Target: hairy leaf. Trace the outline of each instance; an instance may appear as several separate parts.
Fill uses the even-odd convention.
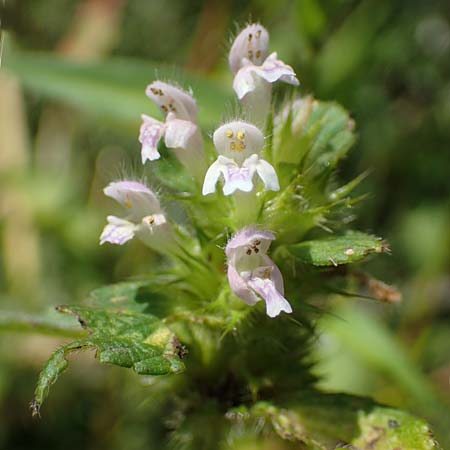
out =
[[[110,310],[75,306],[73,307],[58,307],[59,312],[74,314],[80,323],[89,332],[89,337],[66,345],[58,349],[49,360],[40,374],[32,406],[33,414],[38,414],[40,407],[47,396],[50,387],[68,366],[67,356],[72,352],[92,349],[96,349],[96,356],[100,362],[131,368],[139,374],[152,375],[162,375],[181,372],[185,368],[178,355],[180,348],[179,342],[175,335],[154,316],[125,309]],[[129,293],[132,286],[127,286]]]
[[[388,252],[389,248],[386,242],[377,237],[360,232],[353,231],[349,231],[342,235],[329,237],[324,239],[307,241],[297,244],[287,246],[288,251],[302,262],[312,264],[316,266],[336,266],[342,264],[346,264],[358,261],[362,259],[369,254]]]

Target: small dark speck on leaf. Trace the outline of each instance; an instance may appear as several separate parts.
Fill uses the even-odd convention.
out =
[[[388,424],[389,428],[394,429],[399,427],[400,425],[397,421],[393,419],[389,419]]]

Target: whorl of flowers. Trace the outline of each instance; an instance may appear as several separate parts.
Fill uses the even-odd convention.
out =
[[[233,235],[226,245],[225,253],[222,257],[222,273],[227,272],[229,287],[235,295],[249,305],[254,305],[260,300],[264,300],[268,317],[275,317],[282,312],[292,313],[291,305],[284,297],[283,275],[267,253],[271,242],[276,240],[277,229],[265,230],[260,211],[265,208],[264,193],[281,191],[277,170],[265,156],[264,124],[271,108],[271,85],[278,80],[296,86],[299,82],[293,69],[278,59],[277,53],[269,54],[269,33],[259,24],[250,24],[239,33],[232,44],[229,55],[229,65],[234,76],[233,87],[242,108],[242,117],[220,125],[213,133],[213,142],[217,156],[212,162],[208,160],[198,122],[198,109],[193,94],[167,82],[155,81],[146,88],[147,97],[158,106],[164,116],[162,120],[143,114],[139,138],[142,163],[156,164],[168,152],[172,151],[194,181],[198,192],[210,199],[214,194],[217,208],[210,206],[212,201],[198,200],[203,207],[194,212],[193,222],[202,223],[204,234]],[[100,238],[101,243],[123,244],[135,237],[154,250],[175,258],[185,251],[194,259],[202,252],[197,237],[184,230],[184,238],[180,239],[180,229],[162,209],[157,194],[144,184],[129,180],[112,182],[103,192],[124,206],[126,213],[124,217],[108,216],[108,222]],[[219,182],[223,193],[231,202],[216,191]],[[228,221],[229,225],[220,230],[221,225]]]

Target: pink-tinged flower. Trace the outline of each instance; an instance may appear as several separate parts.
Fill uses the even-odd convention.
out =
[[[140,239],[149,246],[154,247],[158,240],[161,240],[162,233],[166,238],[170,227],[161,209],[160,204],[156,196],[148,187],[141,183],[134,181],[120,181],[110,183],[104,190],[105,195],[109,196],[118,202],[127,210],[128,214],[123,218],[112,216],[107,217],[108,224],[105,227],[100,237],[100,244],[109,243],[121,245],[135,237]]]
[[[143,121],[140,130],[139,140],[142,145],[141,155],[143,165],[148,160],[152,161],[161,158],[157,148],[160,139],[164,136],[164,141],[167,148],[180,148],[187,151],[190,141],[194,136],[197,131],[197,125],[185,120],[177,119],[173,113],[169,113],[166,118],[165,124],[144,114],[141,117]]]
[[[250,24],[238,34],[230,50],[229,59],[230,68],[235,75],[233,86],[239,99],[243,99],[248,93],[256,89],[258,84],[258,78],[263,80],[268,83],[273,83],[279,80],[296,86],[300,84],[292,68],[277,58],[277,53],[273,53],[268,56],[268,52],[269,36],[267,30],[259,24]]]
[[[271,242],[275,237],[273,233],[266,231],[261,231],[254,228],[246,228],[237,233],[228,243],[226,247],[226,253],[228,265],[228,279],[232,291],[247,304],[253,305],[262,299],[266,302],[266,312],[269,317],[276,317],[281,311],[291,313],[292,309],[289,303],[284,297],[284,288],[282,275],[275,263],[266,255]]]
[[[269,35],[266,29],[259,24],[250,24],[238,34],[229,52],[229,64],[234,76],[233,87],[247,114],[255,123],[262,126],[269,111],[271,99],[272,84],[278,80],[298,87],[299,83],[293,68],[278,59],[276,52],[269,55]]]
[[[147,87],[146,94],[160,109],[165,115],[165,122],[160,121],[143,114],[142,118],[143,122],[140,129],[139,141],[142,145],[141,155],[143,165],[148,160],[153,161],[159,159],[158,144],[163,137],[166,147],[174,150],[176,156],[192,175],[199,179],[203,178],[206,168],[206,164],[203,149],[203,140],[197,122],[197,105],[191,94],[175,86],[159,81],[155,81]]]
[[[238,190],[245,192],[253,191],[253,178],[257,173],[267,190],[279,191],[279,182],[274,168],[266,161],[260,158],[259,155],[264,145],[264,137],[261,131],[255,126],[245,122],[235,121],[226,124],[218,128],[213,135],[214,144],[219,154],[218,158],[209,168],[205,176],[202,194],[207,195],[215,192],[217,182],[222,174],[224,180],[223,193],[228,196]]]

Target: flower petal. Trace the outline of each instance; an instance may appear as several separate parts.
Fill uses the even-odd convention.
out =
[[[101,245],[107,242],[114,244],[122,245],[133,238],[135,234],[136,225],[126,220],[113,216],[107,216],[108,223],[103,230],[103,231],[100,237],[100,243]]]
[[[155,81],[147,87],[146,92],[147,96],[155,103],[156,103],[165,114],[172,113],[179,119],[181,119],[197,123],[197,106],[192,94],[185,91],[176,86],[160,81]]]
[[[276,289],[280,294],[284,296],[284,283],[282,275],[280,270],[279,269],[271,259],[266,255],[263,258],[263,264],[267,266],[271,267],[271,272],[270,277],[271,279],[274,283]]]
[[[244,59],[250,60],[253,64],[259,65],[262,64],[268,53],[269,35],[266,29],[259,24],[251,24],[241,31],[235,39],[229,53],[229,64],[233,73],[237,73],[242,66]]]
[[[152,161],[160,158],[160,155],[157,149],[158,142],[159,142],[164,132],[165,127],[163,123],[143,114],[142,116],[143,122],[140,129],[139,141],[142,145],[141,155],[143,165],[148,160]]]
[[[254,169],[245,167],[239,167],[234,163],[228,164],[224,173],[224,177],[225,181],[223,188],[224,195],[230,195],[237,190],[245,192],[251,192],[253,189],[253,181]]]
[[[297,86],[300,84],[292,67],[286,64],[277,58],[277,53],[273,52],[263,63],[260,67],[253,66],[253,71],[268,82],[273,83],[279,80],[295,86]]]
[[[216,185],[218,180],[220,176],[226,168],[221,159],[220,155],[219,157],[208,169],[205,175],[202,191],[202,195],[208,195],[216,191]]]
[[[236,74],[233,81],[233,88],[239,100],[241,100],[249,93],[255,90],[256,86],[254,76],[254,65],[248,65],[241,68]]]
[[[257,155],[253,155],[243,162],[243,167],[247,167],[251,168],[256,171],[263,182],[267,190],[275,191],[279,191],[280,189],[278,178],[275,170],[273,166],[266,161],[257,157]]]
[[[252,277],[247,281],[248,285],[264,299],[266,303],[266,312],[269,317],[273,318],[279,315],[283,311],[287,313],[292,313],[292,308],[288,301],[278,292],[272,279],[268,278]]]
[[[248,286],[244,279],[241,277],[232,264],[229,264],[227,273],[228,277],[229,284],[233,292],[242,300],[249,305],[253,305],[257,303],[260,299]]]
[[[160,204],[155,194],[144,184],[134,181],[125,181],[113,182],[108,185],[104,190],[105,195],[109,196],[117,201],[129,211],[128,219],[134,222],[140,222],[143,217],[153,213],[158,213],[161,211]]]
[[[190,121],[177,119],[169,114],[166,122],[165,143],[168,148],[181,148],[186,149],[191,138],[195,133],[197,129],[196,125]]]

